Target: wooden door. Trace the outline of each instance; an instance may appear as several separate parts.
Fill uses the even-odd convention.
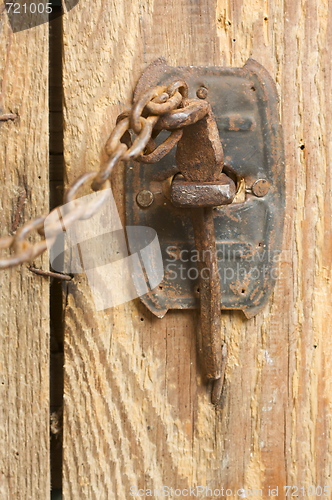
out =
[[[196,354],[196,314],[188,311],[170,311],[162,321],[155,318],[137,300],[105,313],[96,313],[86,281],[79,276],[71,286],[66,309],[65,356],[64,498],[129,498],[131,486],[145,490],[167,486],[181,489],[197,485],[233,490],[231,498],[238,498],[237,489],[261,489],[267,498],[269,487],[283,492],[285,486],[329,486],[331,469],[330,414],[331,394],[331,280],[331,82],[332,4],[324,1],[270,1],[233,0],[107,2],[83,0],[64,20],[65,161],[69,180],[87,169],[98,168],[103,154],[103,146],[119,112],[130,105],[134,86],[145,66],[163,54],[171,65],[219,65],[242,66],[250,56],[265,66],[276,81],[280,98],[280,113],[285,135],[287,201],[281,278],[267,307],[252,320],[246,321],[241,313],[224,313],[221,334],[227,342],[229,354],[223,405],[216,410],[210,403],[210,389],[202,378]],[[119,205],[123,211],[123,168],[114,173],[113,182]]]
[[[106,311],[96,311],[85,275],[76,275],[69,283],[65,301],[64,419],[63,424],[63,500],[128,499],[140,488],[147,498],[164,487],[182,492],[201,485],[197,498],[283,498],[298,494],[300,498],[331,498],[332,445],[331,424],[332,387],[331,268],[332,253],[331,192],[332,3],[328,0],[109,0],[81,0],[63,19],[63,98],[65,178],[68,184],[86,170],[97,170],[106,157],[103,148],[119,113],[131,105],[134,86],[148,63],[163,55],[171,65],[242,66],[250,56],[266,67],[276,82],[280,99],[280,117],[284,128],[286,163],[286,212],[280,276],[268,305],[254,318],[247,321],[240,312],[223,312],[221,333],[229,352],[222,404],[216,408],[210,404],[210,387],[203,378],[197,351],[196,330],[199,316],[193,311],[171,311],[161,320],[149,313],[138,299]],[[14,471],[15,483],[6,477],[0,484],[4,498],[48,498],[40,493],[20,495],[17,485],[21,478],[47,486],[47,473],[32,467],[23,473],[13,457],[3,462]],[[16,318],[11,296],[12,285],[4,274],[8,291],[2,295],[3,341],[17,342],[23,327],[16,321],[9,337],[6,332],[8,317]],[[124,224],[124,165],[119,166],[112,176],[112,188]],[[22,382],[13,363],[13,351],[4,351],[4,378],[15,371],[16,381],[10,393],[16,402]],[[30,416],[7,405],[3,411],[7,422],[14,410],[14,422],[28,430]],[[12,450],[17,437],[29,444],[33,438],[15,427],[14,433],[3,433]],[[30,65],[36,54],[31,45],[30,51],[14,63]],[[42,430],[46,430],[47,409],[34,415],[33,422],[40,421]],[[31,144],[32,132],[23,128],[20,133],[24,144]],[[14,178],[7,190],[20,196],[18,178]],[[2,150],[3,172],[10,172],[5,146]],[[17,151],[22,161],[34,151],[30,148]],[[1,36],[5,47],[11,37],[8,26]],[[7,228],[13,212],[3,204]],[[38,319],[33,338],[39,340],[42,323]],[[1,125],[11,131],[19,126],[15,121]],[[36,106],[43,94],[37,94],[27,106]],[[29,211],[38,209],[35,199],[28,200]],[[28,372],[31,355],[20,363]],[[42,27],[26,36],[42,36]],[[12,271],[21,281],[25,270]],[[9,74],[8,64],[1,65],[2,74]],[[36,279],[31,293],[40,293]],[[43,72],[32,75],[40,84]],[[36,358],[38,367],[47,350]],[[9,50],[19,50],[13,41]],[[47,453],[45,438],[41,453]]]

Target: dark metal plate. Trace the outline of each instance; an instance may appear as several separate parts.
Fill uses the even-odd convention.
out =
[[[283,141],[278,112],[278,98],[275,85],[267,71],[256,61],[249,59],[243,68],[169,67],[162,57],[146,69],[137,85],[136,95],[153,85],[169,83],[175,79],[182,78],[189,84],[189,97],[196,97],[196,91],[202,86],[208,89],[208,97],[217,123],[227,166],[226,172],[236,178],[238,186],[245,183],[246,191],[242,201],[214,209],[214,217],[218,263],[221,281],[221,309],[241,309],[248,319],[255,315],[266,303],[277,278],[277,260],[281,249],[285,201]],[[149,226],[157,232],[161,248],[165,272],[163,281],[153,290],[141,297],[142,302],[158,317],[163,317],[168,309],[180,309],[195,308],[199,306],[198,273],[196,265],[197,255],[195,248],[190,209],[176,208],[170,203],[170,183],[176,170],[175,149],[160,161],[152,165],[129,163],[126,170],[126,208],[127,226]],[[141,208],[136,201],[137,194],[143,190],[153,192],[153,203],[146,208]],[[260,179],[267,181],[260,186],[254,183]],[[267,194],[261,196],[268,186]]]

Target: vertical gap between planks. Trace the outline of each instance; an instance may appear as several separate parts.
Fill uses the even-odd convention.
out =
[[[66,282],[51,278],[50,289],[50,332],[51,337],[50,354],[50,413],[51,417],[50,426],[50,434],[51,444],[50,448],[51,486],[51,500],[58,500],[62,499],[62,432],[63,410],[63,375],[64,353],[63,347],[64,331],[62,297]],[[63,94],[62,87],[62,26],[61,7],[58,1],[53,1],[49,25],[49,113],[50,175],[50,210],[63,203],[64,170],[63,165],[63,121],[62,98]]]

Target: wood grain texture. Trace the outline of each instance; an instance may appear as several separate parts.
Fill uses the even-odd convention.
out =
[[[50,494],[49,451],[49,279],[31,274],[26,264],[17,268],[0,272],[0,481],[0,496],[2,500],[13,499],[46,500]],[[1,4],[0,29],[0,56],[1,107],[4,113],[16,113],[19,118],[10,122],[2,122],[0,131],[1,235],[10,234],[32,217],[47,212],[48,208],[48,24],[13,34]],[[35,260],[35,267],[48,269],[48,257],[44,256]]]
[[[332,243],[331,210],[331,96],[332,4],[326,0],[197,0],[94,1],[82,0],[64,19],[65,164],[69,182],[83,171],[97,169],[105,157],[103,148],[118,113],[130,105],[133,88],[145,66],[163,54],[171,65],[221,65],[242,66],[250,55],[266,67],[276,81],[281,100],[280,111],[285,136],[287,201],[283,253],[280,263],[280,276],[268,306],[252,320],[247,321],[241,313],[223,313],[222,335],[226,339],[229,354],[222,408],[216,409],[210,404],[210,387],[205,384],[196,352],[196,313],[172,310],[162,321],[155,318],[137,301],[103,312],[97,312],[86,280],[80,275],[70,284],[66,310],[65,364],[64,469],[64,499],[130,499],[130,486],[146,489],[167,486],[180,489],[197,485],[233,490],[229,498],[247,498],[236,491],[241,488],[262,489],[263,498],[270,498],[269,488],[279,488],[279,496],[285,485],[331,487],[332,457],[331,410],[332,401],[331,276]],[[123,215],[123,169],[118,167],[112,179],[119,209]]]

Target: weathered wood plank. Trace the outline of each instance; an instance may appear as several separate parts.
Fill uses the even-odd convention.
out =
[[[26,264],[17,268],[0,272],[1,305],[0,310],[0,495],[2,500],[15,499],[46,500],[50,494],[49,447],[49,280],[32,274]],[[0,18],[0,48],[1,108],[4,113],[17,113],[18,117],[15,121],[1,123],[0,139],[1,219],[1,234],[11,234],[26,221],[48,210],[48,24],[13,34],[4,11]],[[36,260],[35,265],[48,270],[48,258],[45,256]]]
[[[268,307],[254,319],[246,321],[241,313],[223,313],[223,331],[229,351],[223,409],[215,410],[210,403],[209,389],[202,380],[196,353],[196,315],[191,312],[169,312],[163,320],[154,319],[137,300],[107,312],[96,312],[88,285],[80,275],[70,286],[66,311],[64,457],[64,499],[129,498],[130,486],[145,488],[203,486],[232,489],[232,498],[239,498],[238,488],[261,488],[266,496],[269,487],[282,489],[287,484],[307,487],[311,485],[331,486],[331,427],[332,379],[330,365],[332,344],[331,337],[331,134],[331,2],[306,1],[230,0],[110,2],[82,0],[64,19],[64,88],[66,108],[65,161],[69,181],[86,170],[98,169],[106,140],[120,110],[130,104],[132,90],[145,65],[163,54],[172,65],[223,65],[242,66],[250,55],[264,65],[276,80],[281,98],[280,112],[284,124],[287,174],[287,210],[280,276]],[[113,187],[123,214],[123,170],[119,167],[113,176]]]

